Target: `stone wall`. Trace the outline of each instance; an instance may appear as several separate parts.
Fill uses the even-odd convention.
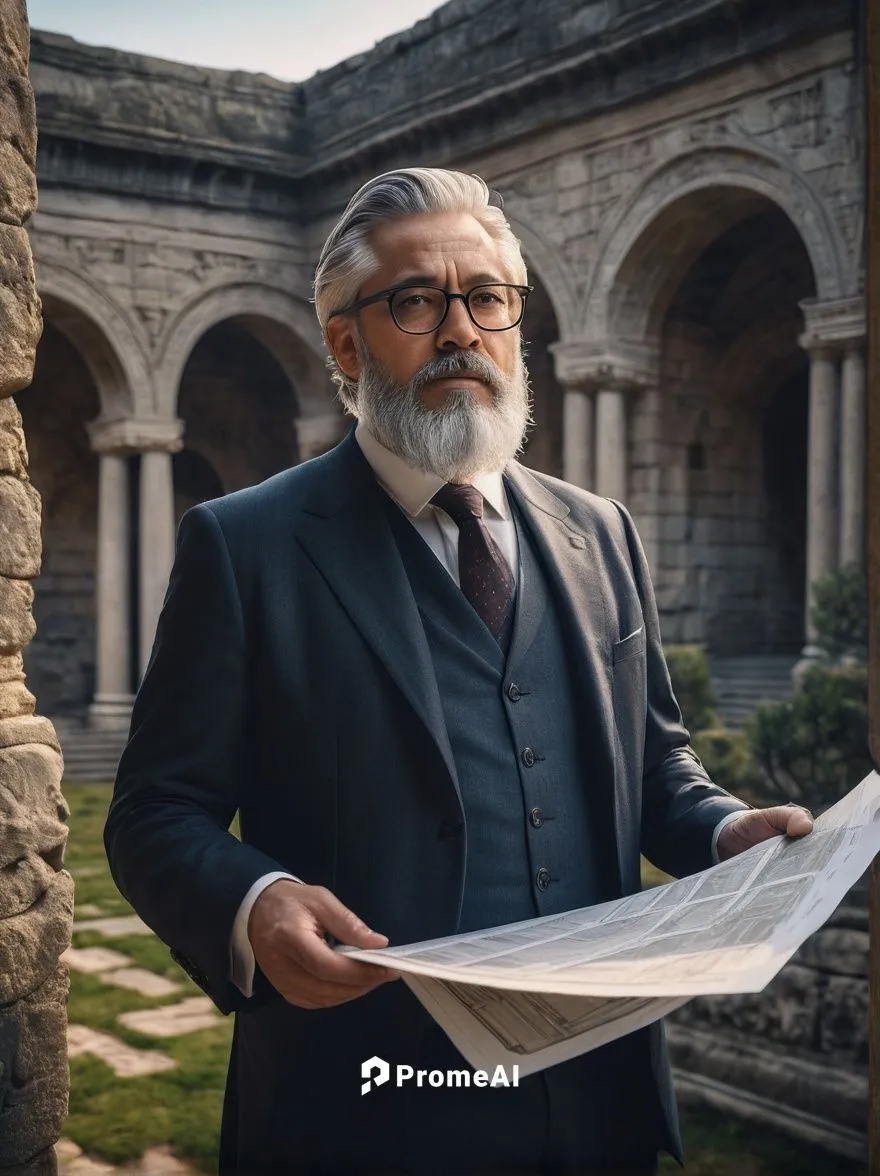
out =
[[[866,1147],[868,1078],[868,969],[869,933],[864,883],[855,888],[823,927],[811,936],[763,992],[753,995],[693,999],[669,1018],[667,1028],[679,1093],[685,1098],[696,1097],[765,1124],[784,1122],[801,1137],[853,1158],[864,1158]]]
[[[36,132],[33,97],[28,78],[29,33],[24,0],[0,0],[0,337],[4,342],[0,357],[0,1171],[51,1173],[55,1166],[53,1147],[67,1109],[68,1075],[65,1038],[67,978],[59,957],[69,943],[72,920],[72,879],[62,868],[68,811],[60,790],[62,762],[55,732],[50,722],[34,715],[35,699],[25,685],[21,650],[34,636],[31,583],[40,567],[40,499],[28,480],[27,455],[20,415],[11,397],[30,382],[41,322],[25,225],[34,210]]]

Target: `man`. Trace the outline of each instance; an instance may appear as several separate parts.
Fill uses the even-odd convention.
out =
[[[407,169],[378,177],[357,192],[326,243],[316,274],[315,299],[341,398],[359,424],[331,453],[186,514],[149,668],[138,695],[104,838],[121,891],[222,1010],[238,1012],[224,1113],[222,1172],[532,1173],[654,1172],[659,1148],[682,1155],[661,1024],[505,1088],[437,1089],[385,1085],[362,1097],[360,1064],[373,1056],[419,1068],[462,1068],[466,1063],[396,975],[332,951],[331,940],[366,947],[400,944],[572,909],[639,890],[639,849],[672,874],[695,872],[768,836],[809,831],[809,814],[788,808],[753,810],[712,784],[689,745],[665,667],[649,570],[630,516],[622,505],[527,470],[516,462],[530,414],[519,327],[528,295],[524,259],[499,207],[481,179],[438,169]],[[240,811],[241,843],[226,830]]]

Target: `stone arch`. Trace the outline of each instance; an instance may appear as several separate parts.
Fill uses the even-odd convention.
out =
[[[42,300],[44,316],[69,340],[82,357],[94,380],[98,391],[102,416],[108,419],[141,415],[152,415],[152,390],[145,338],[141,329],[102,291],[85,277],[57,264],[37,262],[37,287]]]
[[[600,249],[583,322],[584,337],[602,344],[617,338],[651,338],[653,321],[662,316],[662,294],[672,293],[689,267],[711,241],[734,220],[772,204],[785,213],[801,237],[812,266],[818,300],[841,298],[847,291],[846,249],[832,216],[806,178],[770,154],[756,150],[752,145],[721,144],[700,147],[661,166],[650,176],[620,214]],[[685,211],[694,214],[677,257],[670,263],[669,242],[662,237]],[[705,200],[708,189],[714,189],[715,201]]]
[[[519,240],[529,268],[534,271],[547,294],[559,329],[559,341],[563,342],[580,337],[581,310],[572,277],[567,267],[557,251],[523,221],[504,210],[513,233]]]
[[[294,392],[298,414],[308,416],[326,413],[333,397],[320,330],[313,310],[308,304],[285,291],[261,285],[244,283],[227,285],[212,289],[171,317],[160,340],[158,350],[157,387],[160,415],[171,417],[175,414],[179,385],[188,359],[200,338],[223,321],[230,320],[246,327],[273,356],[286,374]]]

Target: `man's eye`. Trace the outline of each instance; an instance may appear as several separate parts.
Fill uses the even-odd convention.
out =
[[[481,291],[474,296],[472,300],[479,305],[483,306],[502,303],[503,299],[496,293],[492,291]]]
[[[429,302],[428,298],[422,294],[412,294],[404,297],[399,300],[399,304],[403,307],[410,308],[418,307]]]

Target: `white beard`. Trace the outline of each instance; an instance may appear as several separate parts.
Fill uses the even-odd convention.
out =
[[[376,438],[409,465],[443,478],[444,482],[469,482],[479,473],[500,470],[521,451],[528,426],[533,424],[528,376],[521,350],[513,376],[507,377],[486,357],[462,350],[430,361],[409,381],[401,385],[357,341],[361,370],[358,382],[356,415]],[[441,408],[425,408],[420,399],[421,389],[433,379],[454,375],[456,371],[474,373],[484,380],[494,399],[490,405],[484,404],[470,386],[457,387],[452,379],[446,402]]]

